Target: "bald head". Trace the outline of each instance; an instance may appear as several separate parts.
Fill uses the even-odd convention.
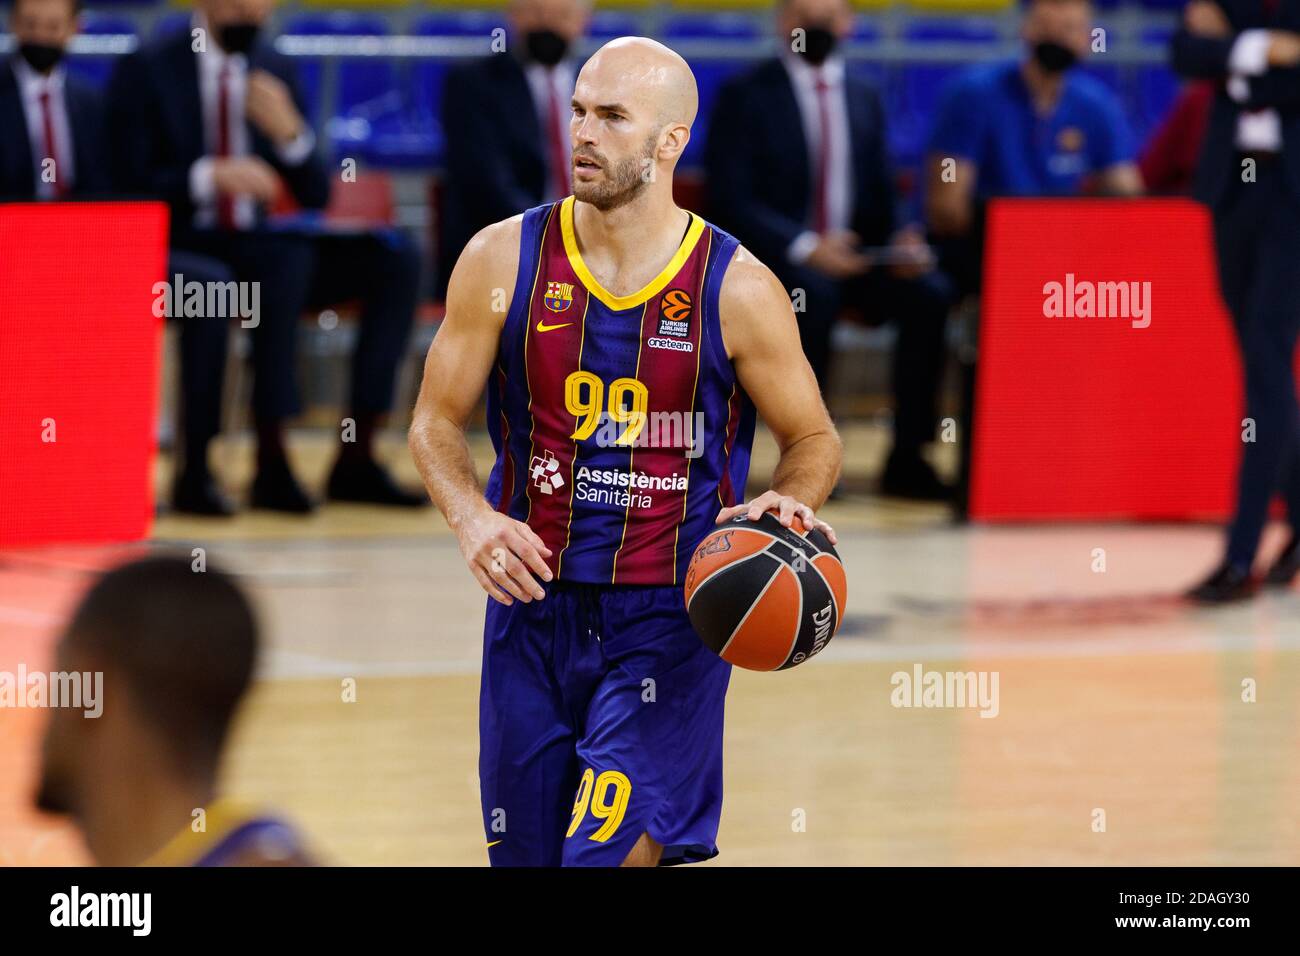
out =
[[[662,124],[679,124],[691,128],[698,112],[698,92],[695,78],[688,64],[680,55],[663,44],[650,38],[626,36],[615,39],[602,46],[587,62],[578,79],[579,86],[586,77],[595,89],[617,88],[623,95],[621,99],[641,105]]]
[[[640,37],[622,37],[605,44],[586,62],[576,80],[571,127],[574,162],[574,197],[606,210],[627,204],[647,189],[665,189],[670,196],[672,173],[690,138],[690,130],[698,110],[698,94],[695,79],[684,58],[657,41]]]

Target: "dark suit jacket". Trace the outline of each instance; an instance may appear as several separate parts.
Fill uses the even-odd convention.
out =
[[[113,186],[125,193],[160,198],[171,206],[173,232],[190,230],[195,209],[190,199],[189,176],[191,165],[206,154],[197,58],[187,29],[146,44],[120,61],[111,80],[108,99],[107,124]],[[271,164],[282,177],[299,205],[307,209],[322,209],[329,199],[330,175],[319,147],[297,168],[282,164],[271,141],[249,124],[250,150]],[[267,47],[258,45],[250,55],[249,69],[264,69],[287,84],[300,111],[306,115],[292,62]]]
[[[1228,59],[1232,45],[1241,31],[1254,28],[1271,28],[1300,32],[1300,0],[1280,0],[1276,14],[1271,18],[1266,14],[1264,0],[1215,0],[1226,14],[1232,28],[1232,35],[1224,39],[1196,37],[1181,29],[1173,39],[1173,68],[1183,76],[1218,81],[1220,85],[1213,102],[1193,188],[1195,197],[1213,206],[1224,196],[1231,179],[1241,176],[1241,166],[1234,142],[1238,117],[1243,109],[1274,108],[1280,113],[1284,150],[1285,179],[1292,194],[1300,198],[1300,68],[1273,68],[1261,76],[1248,78],[1249,100],[1241,105],[1228,96],[1225,86]]]
[[[713,107],[705,154],[710,219],[733,234],[778,275],[788,288],[799,287],[831,294],[832,280],[788,262],[785,252],[792,241],[808,228],[813,178],[806,139],[794,89],[784,64],[773,58],[724,84]],[[887,158],[883,106],[872,85],[848,75],[846,85],[851,141],[853,204],[850,226],[867,245],[886,245],[896,223],[892,177]]]
[[[466,244],[478,230],[540,204],[545,195],[549,169],[536,107],[522,65],[511,54],[498,54],[459,64],[450,70],[444,81],[441,111],[446,143],[445,174],[439,248],[439,289],[445,291],[451,268]]]
[[[98,92],[79,78],[69,74],[64,79],[65,100],[72,140],[75,179],[68,198],[86,198],[107,193],[110,188],[103,151],[103,108]],[[37,171],[33,163],[32,152],[17,79],[10,62],[4,59],[0,64],[0,200],[27,201],[36,199]]]

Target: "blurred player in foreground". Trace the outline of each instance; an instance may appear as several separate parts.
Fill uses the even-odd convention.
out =
[[[445,321],[431,348],[409,440],[428,490],[454,530],[469,568],[489,596],[480,702],[480,781],[486,840],[493,865],[657,865],[714,857],[721,808],[723,703],[731,668],[701,644],[687,617],[681,585],[692,551],[716,523],[745,511],[755,520],[768,510],[834,532],[813,516],[838,477],[842,450],[801,347],[791,303],[774,275],[731,237],[673,203],[672,178],[698,108],[696,81],[683,58],[651,39],[624,37],[607,44],[586,63],[576,81],[570,125],[574,195],[485,228],[466,247],[451,276]],[[742,505],[756,410],[781,448],[771,490]],[[463,430],[486,384],[496,461],[485,492],[476,479]]]
[[[102,714],[93,719],[74,709],[54,708],[44,744],[44,766],[37,803],[41,810],[71,814],[96,862],[108,866],[302,866],[309,862],[298,834],[282,821],[257,815],[216,793],[217,770],[231,719],[253,675],[258,639],[252,608],[230,578],[216,570],[194,571],[188,558],[151,557],[121,566],[103,576],[80,603],[58,646],[55,670],[67,674],[102,673]]]

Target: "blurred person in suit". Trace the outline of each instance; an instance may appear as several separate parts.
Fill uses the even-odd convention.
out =
[[[1300,416],[1293,367],[1300,318],[1300,146],[1300,5],[1276,0],[1194,0],[1185,9],[1183,23],[1173,42],[1173,66],[1182,76],[1211,81],[1216,87],[1192,194],[1211,210],[1221,292],[1233,319],[1244,368],[1246,417],[1254,423],[1253,440],[1243,441],[1235,506],[1221,562],[1187,596],[1211,605],[1252,597],[1261,582],[1253,569],[1272,498],[1280,492],[1286,503],[1291,533],[1287,543],[1262,576],[1269,585],[1289,586],[1300,570]]]
[[[240,283],[256,284],[259,313],[252,331],[257,465],[250,500],[254,507],[291,513],[309,513],[316,506],[292,472],[284,442],[285,422],[301,410],[296,373],[296,328],[305,306],[360,296],[363,300],[360,335],[353,363],[351,416],[356,430],[341,429],[339,453],[328,481],[330,499],[423,507],[422,497],[402,490],[373,458],[373,437],[391,407],[396,371],[413,322],[419,265],[411,244],[373,235],[322,236],[303,226],[278,228],[267,212],[285,194],[300,210],[323,210],[332,185],[325,157],[306,119],[292,61],[274,51],[262,32],[275,0],[198,0],[191,29],[162,37],[121,60],[110,89],[108,123],[114,184],[131,193],[160,196],[172,206],[172,255],[199,256],[224,264]],[[207,469],[206,447],[189,449],[175,482],[173,500],[179,509],[204,514],[230,514],[233,510]]]
[[[112,194],[104,134],[104,105],[98,91],[64,69],[63,61],[68,43],[78,28],[80,0],[16,0],[8,20],[18,48],[0,72],[0,200],[18,201],[79,200]],[[180,424],[182,460],[198,462],[195,473],[205,471],[207,445],[218,432],[220,389],[223,378],[228,335],[224,318],[193,317],[181,323]],[[176,253],[168,263],[168,278],[179,272],[196,281],[218,283],[233,281],[234,276],[222,262],[201,255]],[[208,501],[183,489],[177,497],[178,507],[203,513]]]
[[[1152,195],[1190,195],[1195,172],[1200,156],[1211,107],[1216,91],[1215,85],[1207,81],[1197,81],[1185,84],[1167,114],[1143,146],[1138,162],[1145,190]]]
[[[884,494],[939,501],[951,494],[921,453],[938,426],[936,404],[946,357],[944,330],[951,299],[948,281],[935,270],[921,229],[900,223],[893,176],[887,156],[884,109],[874,88],[848,73],[835,48],[852,32],[853,14],[847,0],[781,0],[776,21],[781,54],[723,85],[713,109],[705,152],[710,216],[770,266],[794,297],[802,290],[803,310],[798,315],[802,345],[824,395],[828,397],[832,331],[837,318],[848,308],[869,322],[895,321],[898,335],[892,360],[894,436],[880,484]]]
[[[984,207],[989,198],[1007,196],[1073,196],[1088,193],[1123,196],[1141,194],[1142,181],[1135,163],[1135,149],[1121,103],[1106,85],[1077,67],[1091,53],[1093,10],[1090,0],[1028,0],[1021,26],[1024,54],[1016,59],[974,66],[956,76],[943,92],[932,131],[927,162],[925,208],[931,234],[939,240],[944,265],[965,293],[978,288],[982,251]]]
[[[93,87],[67,71],[63,63],[68,43],[78,31],[81,0],[15,0],[7,18],[16,49],[0,67],[0,201],[24,201],[85,198],[108,192],[109,184],[103,155],[101,98]]]
[[[37,808],[72,817],[96,863],[107,866],[291,866],[311,863],[303,838],[290,823],[219,794],[218,773],[233,719],[252,682],[260,640],[252,607],[232,578],[212,567],[194,568],[189,556],[155,556],[130,561],[103,574],[80,600],[57,646],[55,671],[83,689],[78,707],[54,706],[44,739]]]
[[[571,193],[569,131],[572,97],[577,70],[576,47],[588,29],[592,0],[514,0],[508,8],[507,51],[459,64],[449,72],[444,83],[441,114],[446,136],[446,181],[439,238],[439,291],[443,295],[450,272],[465,245],[480,229],[540,204],[564,198]]]

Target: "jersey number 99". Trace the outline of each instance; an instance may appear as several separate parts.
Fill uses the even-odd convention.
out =
[[[611,420],[627,426],[615,442],[620,445],[630,445],[634,443],[645,425],[648,408],[648,391],[645,385],[635,378],[623,377],[616,379],[606,388],[602,380],[594,373],[579,370],[572,373],[565,379],[565,402],[567,410],[580,420],[570,438],[580,441],[589,438],[599,426],[602,410],[605,406],[605,394],[608,390],[608,414]]]

